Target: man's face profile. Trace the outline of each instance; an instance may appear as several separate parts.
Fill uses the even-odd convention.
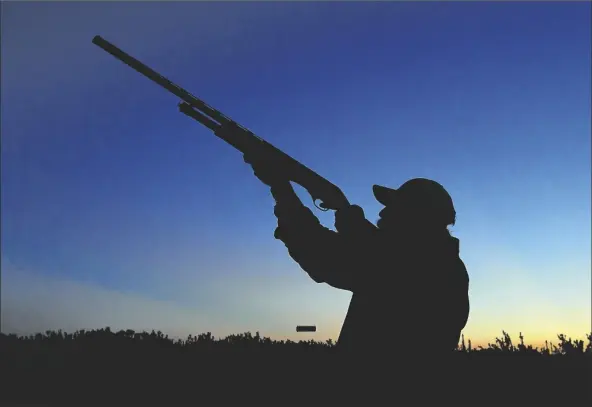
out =
[[[377,221],[377,225],[379,229],[384,230],[391,230],[396,224],[400,223],[400,210],[393,205],[389,205],[383,209],[379,212],[379,218]]]

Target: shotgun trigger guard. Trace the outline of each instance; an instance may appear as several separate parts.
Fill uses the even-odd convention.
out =
[[[313,198],[313,205],[318,209],[321,211],[325,212],[329,210],[329,209],[324,206],[323,202],[321,202],[318,204],[316,202],[320,200],[317,198]]]

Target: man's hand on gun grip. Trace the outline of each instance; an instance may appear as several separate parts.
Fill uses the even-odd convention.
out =
[[[278,221],[278,226],[274,234],[274,238],[281,240],[287,244],[296,239],[297,240],[304,238],[312,232],[320,225],[319,221],[312,211],[300,202],[292,201],[279,201],[274,208],[274,213]]]
[[[335,227],[338,232],[343,233],[347,233],[351,231],[355,232],[365,221],[366,223],[365,215],[363,210],[360,206],[356,205],[351,205],[346,207],[335,212]]]

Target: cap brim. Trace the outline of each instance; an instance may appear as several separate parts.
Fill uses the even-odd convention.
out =
[[[373,192],[375,197],[378,202],[385,206],[392,204],[395,200],[397,190],[378,185],[373,185]]]

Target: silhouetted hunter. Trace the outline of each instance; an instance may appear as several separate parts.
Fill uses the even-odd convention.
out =
[[[257,176],[270,187],[276,202],[275,213],[279,221],[275,236],[285,243],[292,258],[317,282],[354,292],[338,343],[339,348],[361,354],[382,348],[399,349],[407,347],[408,338],[412,336],[425,343],[421,351],[425,356],[431,351],[442,354],[457,346],[460,334],[466,323],[469,311],[467,271],[459,256],[459,241],[449,235],[447,226],[455,223],[455,211],[451,198],[440,184],[426,179],[409,180],[397,190],[374,185],[374,195],[385,207],[376,226],[366,220],[362,208],[351,204],[337,186],[222,113],[101,37],[94,36],[94,44],[181,99],[179,111],[201,123],[221,139],[242,153],[246,161],[252,164]],[[303,186],[315,201],[321,201],[320,209],[336,211],[335,219],[336,233],[323,227],[310,210],[301,203],[288,180]],[[388,338],[384,347],[377,346],[370,338]]]
[[[457,347],[461,331],[467,322],[469,311],[468,285],[469,279],[465,266],[459,256],[459,241],[450,235],[447,226],[455,224],[456,214],[451,197],[438,182],[420,178],[409,180],[398,189],[391,189],[374,184],[373,190],[375,198],[386,207],[381,211],[377,226],[366,220],[362,208],[356,205],[337,210],[335,216],[336,232],[322,226],[312,211],[303,205],[290,184],[263,163],[245,157],[245,161],[252,165],[256,176],[270,187],[276,201],[275,214],[279,222],[274,236],[284,242],[291,256],[314,281],[354,292],[338,343],[339,349],[367,353],[377,346],[372,337],[386,337],[389,342],[386,347],[398,349],[412,336],[422,341],[425,348],[420,352],[432,351],[443,354]]]

